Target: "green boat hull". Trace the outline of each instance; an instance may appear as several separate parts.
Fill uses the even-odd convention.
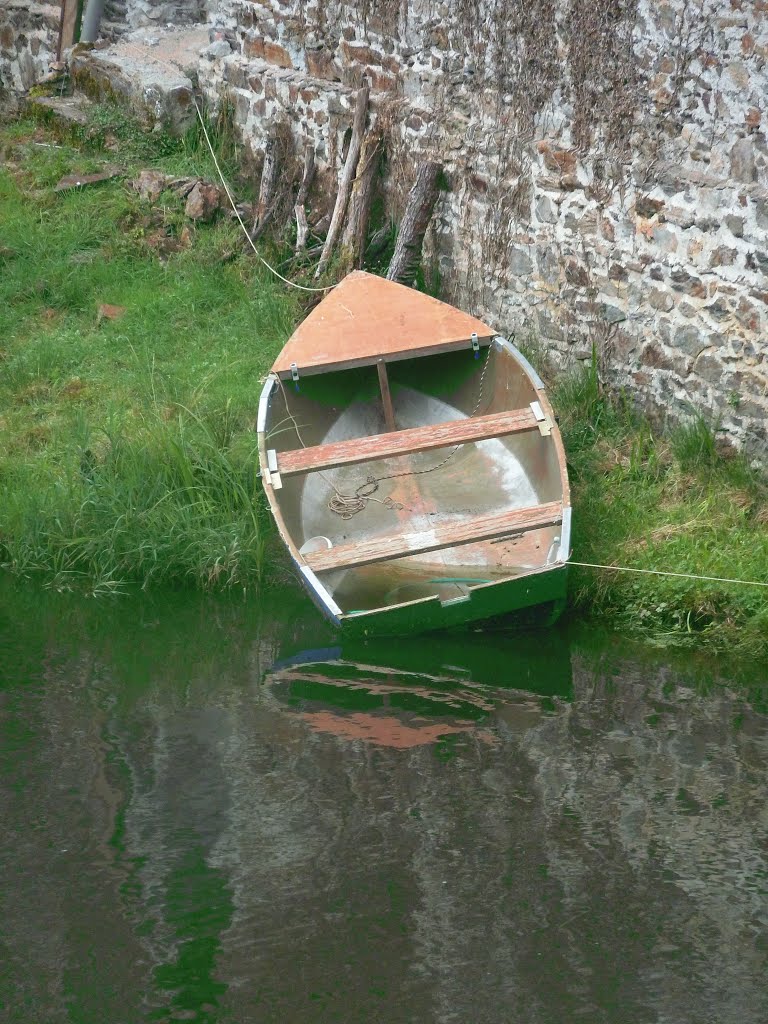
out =
[[[505,617],[522,625],[550,625],[556,621],[565,606],[567,587],[567,565],[560,565],[551,569],[473,588],[468,595],[457,600],[441,603],[437,597],[387,608],[343,615],[339,623],[343,639],[364,639],[370,637],[394,637],[411,635],[438,630],[460,628]]]

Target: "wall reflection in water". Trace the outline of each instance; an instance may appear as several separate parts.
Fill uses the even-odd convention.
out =
[[[297,595],[276,596],[269,613],[228,601],[167,595],[106,605],[9,590],[0,595],[3,807],[0,999],[13,1021],[431,1022],[703,1022],[761,1024],[768,1018],[768,856],[766,672],[749,669],[751,684],[725,682],[626,646],[619,640],[558,631],[524,637],[473,634],[340,649]]]

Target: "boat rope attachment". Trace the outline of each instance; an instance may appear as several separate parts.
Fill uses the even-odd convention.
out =
[[[768,588],[768,582],[730,578],[726,578],[695,574],[636,568],[614,565],[606,565],[591,563],[586,563],[569,560],[567,564],[573,566],[626,572],[679,578],[703,581],[727,583]]]
[[[323,287],[315,287],[300,285],[283,276],[278,270],[271,266],[261,254],[254,243],[246,226],[243,221],[227,182],[220,167],[216,154],[208,133],[202,113],[195,97],[193,95],[193,101],[206,143],[214,163],[218,175],[237,220],[253,252],[263,265],[276,277],[289,286],[302,291],[313,293],[324,293],[333,289],[336,285],[331,285]]]

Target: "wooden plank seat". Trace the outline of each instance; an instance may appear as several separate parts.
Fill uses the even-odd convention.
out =
[[[310,553],[304,556],[306,564],[315,572],[320,572],[366,565],[406,556],[425,553],[456,546],[494,539],[511,533],[524,532],[557,524],[562,521],[562,505],[560,501],[496,514],[480,516],[437,527],[431,530],[408,533],[403,531],[374,538],[336,545],[327,550]]]
[[[359,438],[277,453],[277,469],[284,478],[299,473],[329,469],[397,456],[417,453],[434,449],[510,435],[536,429],[538,422],[532,410],[528,409],[507,411]]]

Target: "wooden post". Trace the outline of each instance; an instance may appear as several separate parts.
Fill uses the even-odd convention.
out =
[[[263,234],[274,212],[275,202],[275,192],[278,178],[277,139],[274,135],[268,138],[265,145],[264,156],[259,195],[250,240],[255,241]]]
[[[396,431],[396,425],[386,365],[384,359],[377,360],[377,369],[386,425],[389,431]]]
[[[442,167],[439,163],[429,161],[419,167],[414,183],[409,193],[403,218],[399,228],[394,251],[387,275],[387,279],[409,285],[413,284],[418,268],[424,236],[439,192],[438,182]]]
[[[307,142],[305,148],[302,180],[298,191],[294,208],[297,225],[297,232],[295,250],[297,254],[305,249],[309,229],[306,216],[305,206],[310,186],[314,175],[315,165],[314,148],[312,142]]]
[[[354,268],[362,268],[364,260],[371,204],[382,151],[382,139],[379,132],[373,132],[366,137],[362,145],[357,172],[352,188],[347,219],[341,242],[342,255],[341,259],[342,269],[346,272]]]
[[[327,266],[341,229],[360,152],[366,121],[369,93],[369,87],[366,82],[357,92],[352,132],[348,154],[340,177],[338,193],[322,254],[314,276],[319,278]]]
[[[61,59],[62,51],[74,45],[78,13],[78,0],[63,0],[60,24],[60,31],[57,49],[57,61]]]

